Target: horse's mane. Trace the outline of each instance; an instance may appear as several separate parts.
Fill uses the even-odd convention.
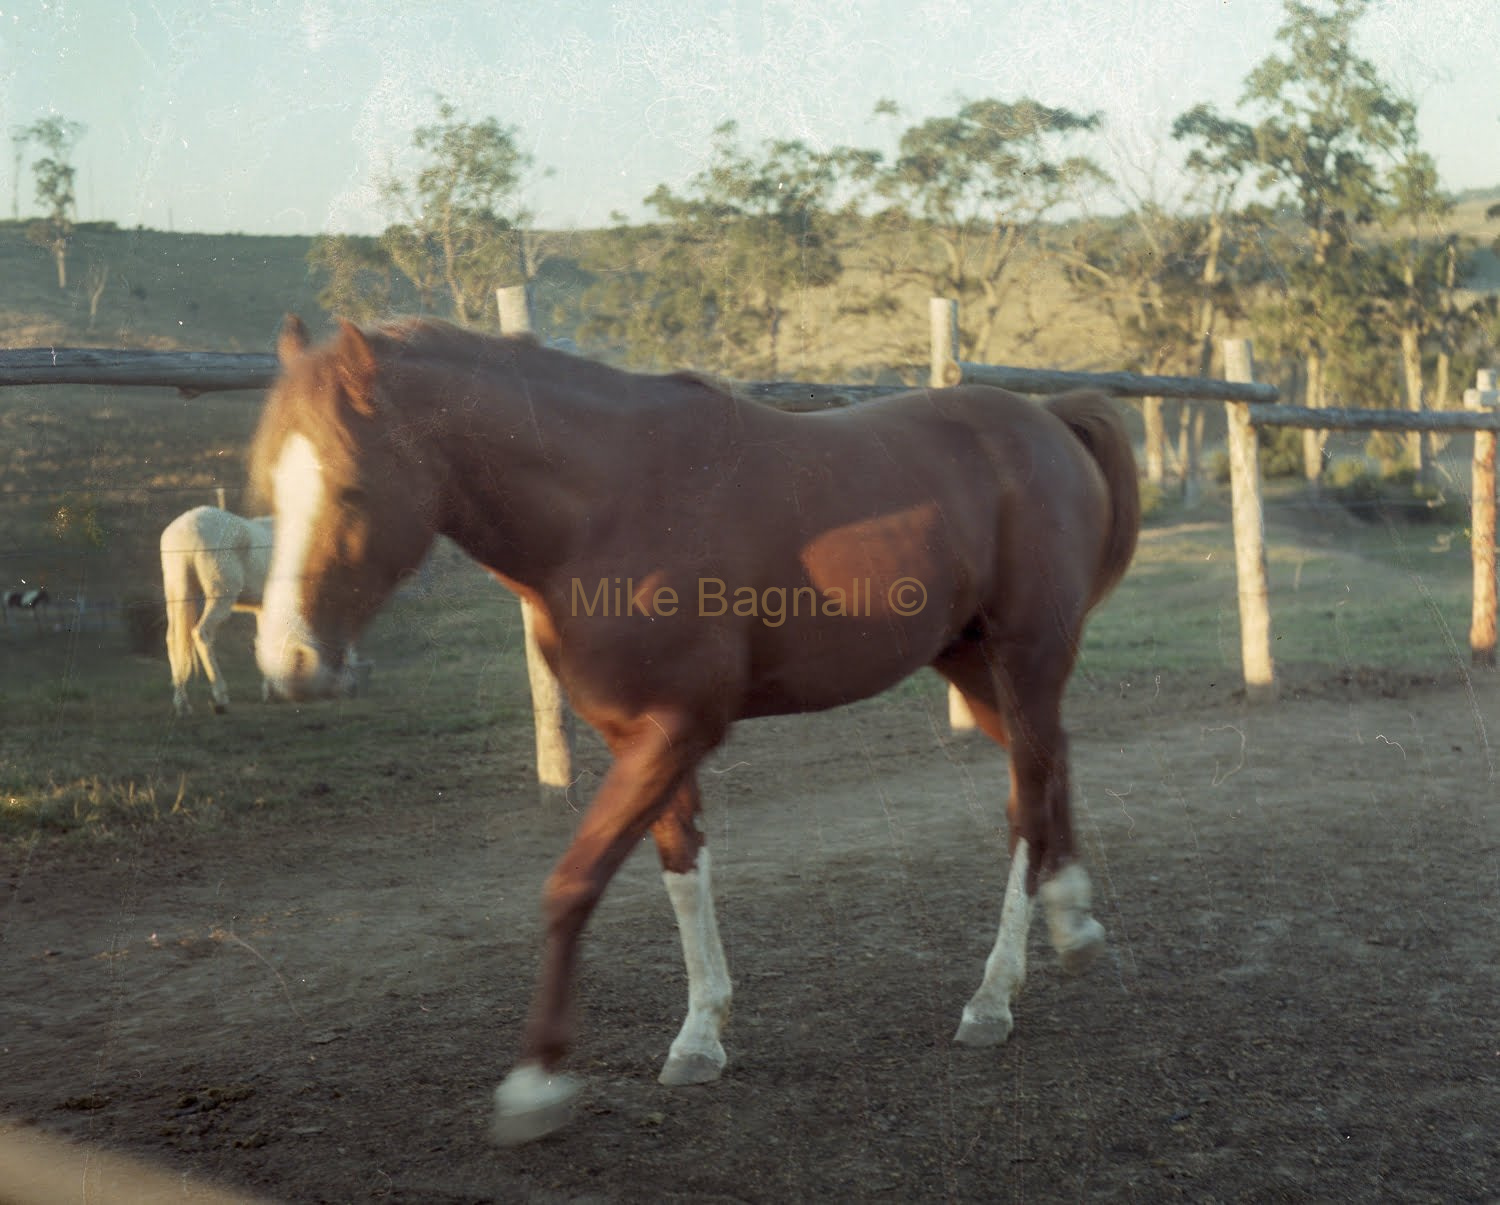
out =
[[[531,333],[519,333],[499,336],[478,332],[438,318],[412,316],[392,319],[381,323],[369,332],[413,351],[440,357],[472,358],[477,354],[493,353],[496,348],[507,348],[513,352],[526,348],[543,348],[542,344]]]
[[[359,330],[377,358],[396,366],[406,359],[430,361],[468,373],[479,367],[537,377],[563,372],[576,379],[593,377],[595,394],[624,406],[630,397],[681,391],[728,403],[736,395],[725,382],[695,371],[678,371],[663,375],[631,373],[577,353],[547,346],[530,333],[499,335],[483,333],[432,317],[414,316],[391,319]],[[285,407],[296,404],[299,424],[318,428],[319,439],[335,447],[350,445],[351,437],[339,400],[342,395],[341,370],[345,337],[337,336],[312,346],[282,374],[288,388],[274,390],[252,444],[250,456],[252,499],[262,506],[269,502],[269,463],[291,423]],[[641,385],[649,381],[656,387],[642,390]]]

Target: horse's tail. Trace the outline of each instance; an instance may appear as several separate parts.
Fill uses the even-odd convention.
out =
[[[192,632],[199,619],[198,595],[200,591],[193,565],[194,554],[183,535],[177,531],[175,522],[163,532],[161,543],[161,559],[167,621],[166,644],[174,687],[180,689],[185,686],[195,670],[196,658]]]
[[[1068,393],[1046,401],[1045,407],[1065,423],[1090,452],[1102,472],[1108,487],[1111,506],[1110,526],[1090,605],[1096,604],[1110,592],[1124,575],[1133,557],[1141,523],[1141,505],[1136,463],[1129,434],[1115,404],[1104,394],[1090,391]]]

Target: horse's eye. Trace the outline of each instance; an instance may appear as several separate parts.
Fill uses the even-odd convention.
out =
[[[346,487],[339,492],[338,499],[340,507],[347,509],[362,509],[366,500],[366,492],[358,487]]]

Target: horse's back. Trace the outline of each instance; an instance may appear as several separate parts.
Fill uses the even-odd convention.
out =
[[[176,557],[189,562],[209,596],[226,595],[255,607],[259,605],[267,571],[272,543],[272,524],[270,518],[247,518],[213,506],[204,505],[185,511],[164,528],[160,542],[163,563]]]

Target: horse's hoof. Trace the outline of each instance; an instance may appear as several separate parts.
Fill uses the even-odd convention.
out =
[[[226,714],[228,710],[228,704],[215,702],[213,705],[213,710],[215,714],[220,715]]]
[[[686,1086],[713,1082],[719,1079],[727,1060],[721,1050],[716,1058],[709,1053],[695,1052],[684,1055],[670,1055],[658,1077],[659,1083],[668,1086]]]
[[[494,1141],[501,1146],[514,1146],[541,1138],[563,1127],[571,1118],[573,1104],[581,1088],[581,1083],[573,1077],[559,1073],[549,1073],[531,1063],[515,1069],[495,1091],[495,1108],[491,1133]]]
[[[1006,1042],[1013,1028],[1013,1022],[1010,1017],[992,1018],[971,1018],[966,1016],[962,1020],[953,1040],[957,1044],[972,1048],[981,1048],[999,1045]]]
[[[1069,937],[1066,944],[1058,949],[1062,969],[1065,973],[1076,974],[1086,969],[1106,947],[1106,936],[1102,924],[1092,917],[1088,917],[1076,927]]]

